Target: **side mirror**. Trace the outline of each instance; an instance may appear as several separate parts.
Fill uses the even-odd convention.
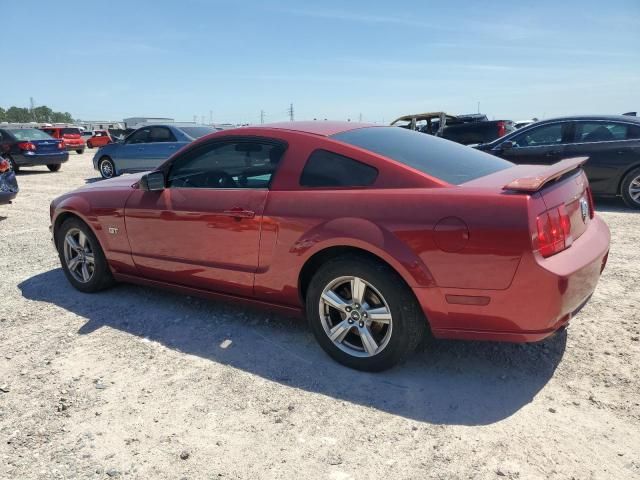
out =
[[[515,142],[511,141],[506,141],[500,144],[500,148],[503,150],[509,150],[515,147],[517,147],[517,145]]]
[[[165,177],[164,172],[160,171],[153,171],[141,177],[139,184],[139,188],[144,191],[161,191],[165,189]]]

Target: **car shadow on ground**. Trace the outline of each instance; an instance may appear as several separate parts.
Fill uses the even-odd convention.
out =
[[[103,180],[103,178],[101,177],[94,177],[92,178],[86,178],[85,180],[85,184],[89,184],[97,182]]]
[[[329,396],[340,400],[363,405],[406,418],[438,424],[485,425],[505,419],[530,402],[551,378],[565,351],[567,334],[561,333],[541,343],[522,345],[500,343],[440,341],[430,343],[404,364],[385,372],[373,374],[351,370],[333,362],[319,347],[303,321],[245,307],[182,296],[164,291],[130,285],[121,285],[97,294],[83,294],[72,288],[59,268],[32,277],[18,284],[23,296],[29,300],[49,302],[85,318],[87,322],[79,330],[79,334],[90,335],[99,328],[108,327],[160,343],[166,347],[233,367],[288,386]],[[233,342],[226,350],[220,346],[226,338]]]
[[[627,206],[621,198],[597,198],[597,196],[594,200],[596,213],[599,212],[629,213],[640,213],[640,210],[634,209]]]

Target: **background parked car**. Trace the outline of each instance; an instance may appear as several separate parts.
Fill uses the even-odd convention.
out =
[[[640,119],[630,116],[579,116],[551,119],[538,122],[488,144],[478,146],[477,148],[518,164],[551,164],[566,158],[582,156],[590,157],[584,167],[594,195],[607,196],[621,196],[630,207],[640,209]]]
[[[80,129],[76,127],[43,127],[39,129],[55,138],[63,140],[66,149],[69,151],[75,150],[78,154],[82,154],[85,148],[85,144]]]
[[[0,157],[0,205],[10,203],[16,196],[19,190],[14,170],[13,172],[10,162],[1,156]]]
[[[488,120],[485,114],[450,115],[443,112],[430,112],[403,116],[393,121],[391,125],[434,135],[465,145],[488,143],[515,130],[514,122],[507,120]]]
[[[61,169],[61,164],[67,161],[69,156],[63,141],[52,137],[43,131],[33,128],[16,128],[14,129],[4,128],[0,130],[0,151],[9,161],[14,172],[18,172],[20,168],[34,166],[46,165],[50,171],[57,171]]]
[[[87,139],[86,144],[88,148],[98,148],[110,143],[113,141],[108,131],[106,130],[96,130],[91,137]]]
[[[535,117],[533,119],[514,121],[514,125],[516,129],[519,129],[532,124],[538,121]]]
[[[148,125],[135,130],[122,141],[108,144],[98,150],[93,159],[94,168],[99,171],[103,178],[110,178],[125,173],[138,172],[150,170],[158,166],[181,148],[198,138],[216,131],[213,127],[191,124],[165,124],[161,125]]]

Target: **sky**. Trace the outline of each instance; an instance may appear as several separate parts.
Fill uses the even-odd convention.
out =
[[[588,113],[611,114],[640,110],[640,0],[589,0],[479,1],[473,0],[371,1],[222,1],[214,0],[66,1],[0,0],[3,73],[0,77],[0,106],[29,106],[30,99],[83,120],[118,120],[133,116],[161,116],[184,121],[201,120],[225,123],[258,123],[264,110],[264,122],[287,121],[289,104],[293,104],[295,120],[330,119],[388,123],[402,114],[441,110],[457,114],[483,112],[491,118],[516,120]]]

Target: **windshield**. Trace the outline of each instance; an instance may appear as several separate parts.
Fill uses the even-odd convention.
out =
[[[20,141],[39,140],[49,140],[53,138],[46,133],[40,130],[36,129],[14,129],[10,131],[16,139]]]
[[[214,127],[201,126],[196,127],[179,127],[183,132],[190,137],[196,139],[209,134],[217,131]]]
[[[453,184],[460,184],[511,167],[512,163],[499,158],[453,142],[422,133],[395,127],[369,127],[344,132],[330,136],[336,140],[368,150],[402,163],[427,174]]]

